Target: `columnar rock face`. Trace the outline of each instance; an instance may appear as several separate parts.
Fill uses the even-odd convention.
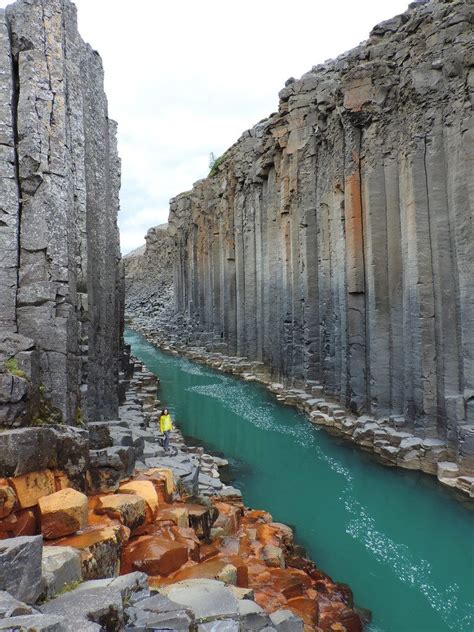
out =
[[[474,149],[473,105],[474,73],[473,3],[469,0],[416,2],[403,14],[374,27],[367,42],[334,61],[315,67],[298,81],[290,79],[280,94],[279,111],[244,134],[222,157],[207,179],[196,183],[192,191],[172,199],[169,226],[175,250],[174,279],[178,313],[188,316],[188,340],[265,362],[277,374],[302,382],[321,381],[327,394],[358,413],[365,411],[379,418],[403,417],[407,429],[421,436],[442,438],[466,469],[474,471],[474,271],[473,181]]]
[[[173,241],[167,232],[168,224],[163,224],[150,229],[145,237],[146,245],[124,256],[125,292],[125,308],[127,313],[136,317],[143,317],[148,318],[163,311],[168,314],[174,311],[173,282],[173,262],[174,258]]]
[[[41,399],[49,401],[63,421],[74,423],[83,416],[95,419],[114,417],[117,413],[118,366],[121,343],[120,255],[117,222],[120,164],[117,152],[115,123],[108,118],[101,59],[81,38],[77,29],[76,9],[69,0],[19,0],[0,13],[0,193],[0,361],[7,361],[0,371],[0,418],[2,425],[22,425],[32,416],[24,407],[40,390]],[[15,378],[23,390],[16,400],[8,386]]]

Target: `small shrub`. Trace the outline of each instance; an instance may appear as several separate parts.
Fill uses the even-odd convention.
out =
[[[22,378],[26,378],[26,376],[25,372],[20,369],[17,362],[16,358],[10,358],[9,360],[5,361],[4,365],[7,372],[14,376]]]
[[[219,167],[224,161],[226,157],[226,153],[217,158],[216,159],[213,153],[211,153],[210,156],[210,160],[209,164],[210,170],[208,176],[209,177],[211,177],[216,176],[219,170]]]

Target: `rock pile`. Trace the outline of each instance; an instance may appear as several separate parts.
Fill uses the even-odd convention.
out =
[[[12,430],[5,434],[2,470],[6,477],[0,480],[0,630],[71,631],[127,630],[131,632],[158,629],[213,631],[220,630],[301,632],[315,630],[357,632],[362,630],[361,618],[354,608],[350,588],[332,581],[294,543],[291,529],[274,521],[267,512],[247,509],[238,490],[221,482],[218,469],[226,466],[226,461],[205,453],[202,447],[187,446],[179,430],[173,430],[170,450],[163,449],[157,423],[160,402],[157,398],[158,380],[137,361],[129,377],[125,400],[115,421],[90,423],[90,432],[52,428]],[[81,468],[67,457],[74,445],[81,446]],[[24,465],[29,450],[33,456],[28,467]]]

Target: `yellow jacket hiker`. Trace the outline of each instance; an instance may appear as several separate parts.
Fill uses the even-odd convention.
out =
[[[168,451],[169,443],[169,437],[170,433],[173,429],[173,425],[172,423],[171,416],[168,410],[164,409],[161,414],[159,421],[160,425],[160,432],[164,435],[163,444],[164,449]]]

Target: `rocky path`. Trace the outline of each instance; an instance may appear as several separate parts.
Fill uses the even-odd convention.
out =
[[[161,448],[157,422],[161,403],[157,398],[158,380],[139,363],[135,364],[118,420],[89,424],[89,462],[85,475],[87,496],[70,483],[70,473],[55,471],[56,490],[44,490],[44,473],[30,473],[23,492],[17,476],[0,482],[0,495],[16,494],[9,516],[4,501],[0,535],[0,579],[0,630],[59,631],[91,631],[197,630],[201,632],[254,631],[320,631],[357,632],[362,629],[360,613],[353,609],[352,594],[348,586],[337,584],[315,566],[294,542],[291,528],[275,522],[267,512],[245,508],[239,490],[221,483],[219,471],[227,462],[204,452],[203,448],[187,446],[179,430],[173,432],[169,452]],[[19,536],[13,525],[22,521],[28,511],[31,519]],[[38,496],[34,505],[25,501],[26,490],[31,497],[35,489]],[[29,509],[18,509],[24,503],[31,505]]]

